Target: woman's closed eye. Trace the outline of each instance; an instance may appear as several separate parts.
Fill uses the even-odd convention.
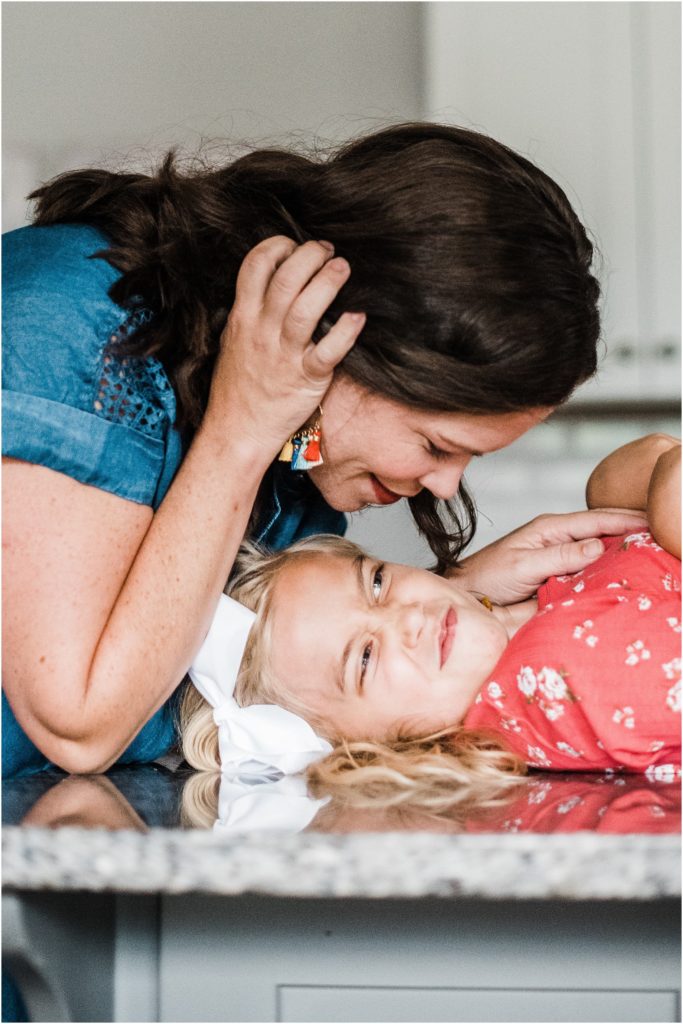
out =
[[[452,454],[437,446],[432,442],[428,440],[428,451],[431,457],[439,461],[449,459]]]

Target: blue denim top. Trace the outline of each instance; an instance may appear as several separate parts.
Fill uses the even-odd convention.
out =
[[[159,360],[117,357],[115,345],[151,316],[145,309],[123,310],[107,294],[119,273],[103,259],[89,257],[108,246],[107,237],[90,226],[70,224],[18,229],[3,236],[3,399],[2,454],[51,468],[82,482],[156,509],[169,487],[186,451],[175,425],[176,397]],[[327,505],[308,477],[276,462],[267,473],[265,495],[253,536],[275,551],[307,535],[326,532],[344,534],[347,518]],[[2,771],[6,776],[32,773],[52,766],[20,728],[3,691],[2,700]],[[176,738],[175,715],[177,692],[146,724],[120,758],[119,763],[151,761],[165,753]]]

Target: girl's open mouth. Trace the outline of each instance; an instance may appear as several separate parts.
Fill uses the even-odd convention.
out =
[[[442,622],[439,639],[440,664],[439,668],[443,668],[451,652],[455,634],[457,621],[457,616],[454,608],[450,607],[446,613]]]

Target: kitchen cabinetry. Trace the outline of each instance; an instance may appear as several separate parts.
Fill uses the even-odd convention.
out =
[[[674,398],[680,394],[680,6],[673,3],[464,3],[425,4],[424,116],[483,130],[530,157],[561,184],[600,248],[600,276],[604,289],[604,335],[606,354],[599,378],[580,389],[578,397],[606,400]]]

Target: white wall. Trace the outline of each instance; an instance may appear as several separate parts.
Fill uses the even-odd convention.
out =
[[[3,3],[3,61],[5,184],[5,230],[24,221],[23,195],[40,180],[81,163],[149,165],[153,155],[177,143],[192,151],[202,144],[223,140],[269,142],[287,137],[339,139],[389,120],[411,119],[420,116],[420,5],[416,3],[350,3],[192,2]]]

